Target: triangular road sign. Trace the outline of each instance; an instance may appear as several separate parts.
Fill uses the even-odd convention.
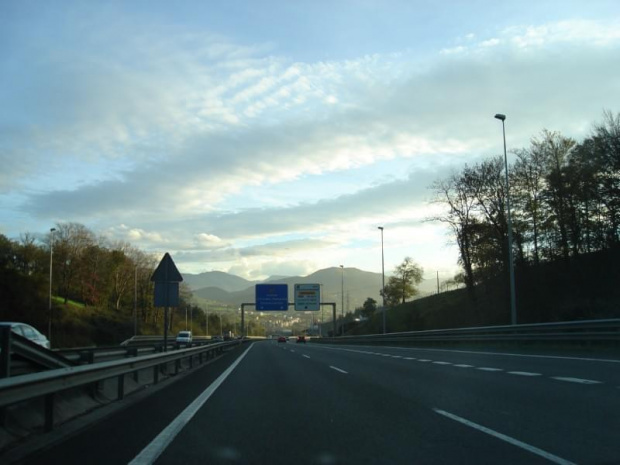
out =
[[[173,261],[169,253],[165,253],[165,254],[152,276],[150,281],[157,282],[182,282],[183,278]]]

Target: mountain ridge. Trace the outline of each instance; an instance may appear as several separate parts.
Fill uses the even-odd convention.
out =
[[[289,288],[289,303],[294,301],[294,284],[321,284],[321,301],[326,302],[335,302],[339,308],[344,305],[345,311],[352,311],[363,304],[366,299],[370,297],[379,302],[382,279],[381,273],[375,273],[352,268],[332,267],[316,271],[306,276],[271,277],[264,281],[251,281],[223,272],[206,272],[199,275],[183,274],[184,281],[188,284],[194,295],[203,299],[238,306],[244,303],[255,302],[255,285],[266,282],[283,284],[287,284]],[[230,282],[226,280],[224,275],[231,277]],[[202,287],[197,287],[202,283],[209,284]],[[215,279],[209,283],[210,277]],[[215,282],[221,284],[216,286]],[[200,279],[195,278],[200,275]]]

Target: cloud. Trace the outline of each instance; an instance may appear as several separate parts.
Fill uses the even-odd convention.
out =
[[[508,148],[523,146],[544,127],[579,138],[618,90],[615,78],[620,72],[618,21],[569,21],[510,27],[485,35],[475,32],[454,41],[456,45],[421,58],[407,49],[388,54],[371,54],[341,61],[303,62],[274,54],[274,49],[267,43],[245,45],[215,34],[164,28],[130,30],[131,23],[122,21],[109,28],[94,28],[79,45],[33,41],[21,47],[32,52],[33,59],[12,67],[25,75],[46,75],[46,80],[20,82],[18,72],[8,75],[12,93],[6,102],[21,110],[13,115],[14,121],[0,120],[0,195],[21,188],[21,214],[44,220],[73,221],[99,225],[110,237],[131,241],[152,250],[177,249],[186,263],[204,261],[251,263],[268,271],[266,259],[283,260],[281,245],[289,244],[287,256],[304,253],[300,244],[306,241],[318,250],[352,246],[357,230],[388,222],[412,230],[428,210],[429,182],[466,162],[501,151],[500,129],[492,115],[506,112]]]

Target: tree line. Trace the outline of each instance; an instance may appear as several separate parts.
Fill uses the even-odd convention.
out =
[[[123,242],[112,242],[96,235],[81,223],[56,223],[54,230],[37,238],[31,234],[23,234],[19,240],[12,240],[0,234],[0,321],[23,321],[34,325],[45,333],[50,315],[49,309],[50,281],[50,260],[52,264],[51,296],[53,318],[57,321],[64,317],[71,318],[65,309],[71,305],[82,306],[81,318],[86,319],[90,315],[90,331],[99,335],[91,336],[95,338],[112,339],[112,331],[121,331],[126,334],[116,334],[117,338],[132,336],[134,328],[134,318],[140,334],[163,333],[163,308],[153,306],[154,283],[150,281],[159,259]],[[194,317],[193,323],[200,335],[206,331],[206,311],[191,303],[191,291],[181,283],[179,307],[171,310],[169,325],[170,330],[184,326],[186,309]],[[210,335],[234,331],[234,320],[224,312],[217,314],[210,308],[208,325]],[[63,325],[54,325],[54,332],[63,331]],[[67,334],[64,340],[70,345],[73,337]]]
[[[507,200],[510,195],[514,239],[512,244],[516,267],[521,269],[547,262],[562,260],[567,261],[582,254],[619,247],[620,241],[620,116],[605,110],[602,122],[594,124],[591,135],[580,142],[554,131],[544,130],[530,141],[530,146],[512,151],[516,159],[509,167],[509,192],[506,187],[503,155],[494,157],[464,168],[460,171],[431,185],[435,201],[445,207],[445,213],[429,219],[448,224],[459,250],[459,263],[463,270],[459,277],[475,299],[475,285],[508,272],[508,245]]]

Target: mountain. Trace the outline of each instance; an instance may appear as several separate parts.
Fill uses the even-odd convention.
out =
[[[289,292],[289,302],[294,302],[294,284],[321,284],[321,302],[335,302],[340,310],[344,302],[345,311],[352,311],[356,308],[361,306],[369,296],[380,303],[380,292],[382,280],[381,274],[363,271],[355,268],[345,268],[333,267],[317,271],[305,277],[271,277],[267,282],[274,283],[287,284]],[[212,282],[201,288],[193,288],[194,295],[207,300],[238,306],[242,303],[253,303],[255,299],[255,283],[237,278],[246,282],[245,288],[230,291],[220,288]],[[344,289],[344,297],[341,290]],[[200,276],[208,274],[204,273]]]
[[[204,288],[214,288],[216,287],[227,292],[234,292],[243,290],[255,284],[253,281],[249,281],[243,278],[223,272],[217,271],[211,271],[198,274],[193,274],[187,273],[182,275],[185,283],[192,291]]]

